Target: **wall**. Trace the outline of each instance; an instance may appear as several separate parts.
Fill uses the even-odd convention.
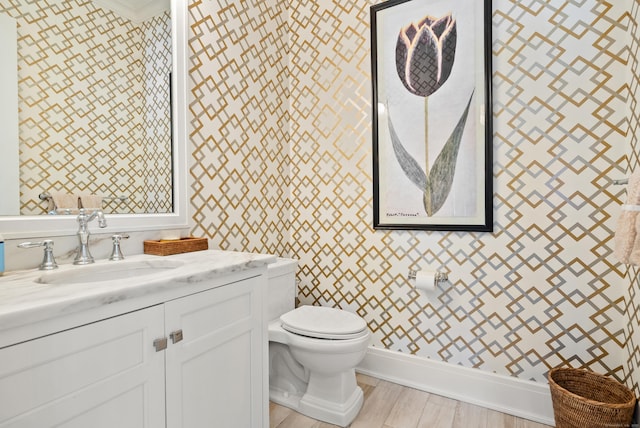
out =
[[[292,247],[295,256],[302,260],[300,301],[352,309],[366,318],[373,332],[375,346],[521,378],[544,381],[547,369],[565,363],[627,377],[620,348],[625,341],[621,315],[624,307],[622,273],[611,256],[611,246],[620,189],[611,188],[609,179],[624,175],[622,167],[625,117],[625,8],[619,4],[605,11],[605,5],[594,2],[539,2],[529,8],[521,2],[493,1],[494,187],[495,233],[384,232],[371,230],[370,93],[368,3],[341,8],[338,2],[309,3],[296,2],[291,14],[292,45],[291,50],[292,86],[291,134],[294,200]],[[409,269],[444,266],[452,280],[430,296],[413,291],[405,278]]]
[[[628,73],[630,94],[627,105],[627,114],[629,122],[629,127],[627,135],[627,176],[633,171],[640,166],[640,145],[638,139],[640,132],[640,110],[637,106],[637,102],[640,98],[640,30],[639,26],[640,20],[640,0],[634,0],[630,13],[629,30],[630,49]],[[640,277],[640,268],[633,266],[629,266],[624,269],[625,279],[629,283],[628,294],[626,298],[628,303],[625,307],[625,319],[627,323],[626,335],[628,339],[625,348],[627,359],[627,369],[631,374],[630,379],[626,382],[635,389],[636,396],[640,396]]]
[[[172,212],[171,171],[166,166],[170,157],[170,131],[167,120],[169,110],[170,32],[170,16],[168,12],[138,25],[96,6],[91,2],[20,1],[0,4],[0,13],[17,19],[20,141],[20,214],[25,215],[39,215],[46,212],[47,205],[37,197],[42,192],[88,192],[108,196],[124,195],[130,199],[124,203],[105,203],[106,212]],[[155,68],[145,68],[144,59],[153,58]],[[150,75],[149,71],[163,72],[161,81],[156,83],[157,75]],[[113,111],[121,111],[120,115],[112,115]]]
[[[289,96],[287,13],[286,2],[271,0],[249,3],[229,1],[205,1],[190,1],[191,49],[190,81],[192,100],[189,105],[191,126],[190,134],[192,158],[189,172],[192,233],[197,236],[208,236],[213,247],[228,250],[255,251],[283,255],[289,254],[290,204],[289,196],[290,176],[288,100]]]
[[[291,255],[299,259],[300,302],[341,307],[364,316],[373,334],[373,346],[544,383],[548,368],[560,365],[586,366],[628,381],[631,368],[623,350],[629,323],[625,319],[628,282],[624,268],[612,258],[613,232],[624,189],[609,182],[625,175],[627,25],[630,2],[568,1],[521,2],[514,0],[493,0],[494,233],[376,231],[372,229],[371,93],[370,72],[369,1],[291,1],[288,10],[277,0],[264,0],[253,3],[191,1],[192,115],[191,199],[193,234],[209,236],[216,247]],[[410,269],[441,268],[449,272],[450,281],[431,294],[417,293],[405,279]]]

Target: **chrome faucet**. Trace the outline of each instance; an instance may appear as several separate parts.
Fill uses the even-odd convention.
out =
[[[98,217],[98,224],[100,228],[105,228],[107,224],[102,210],[94,210],[91,214],[87,214],[86,209],[80,209],[77,219],[79,226],[77,234],[79,241],[79,245],[76,256],[73,262],[74,265],[84,265],[94,263],[94,259],[90,253],[89,248],[89,239],[90,233],[87,225],[95,218]]]

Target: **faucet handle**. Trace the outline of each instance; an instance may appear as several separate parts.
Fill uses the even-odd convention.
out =
[[[53,253],[53,240],[42,240],[44,241],[32,242],[25,242],[18,244],[18,248],[27,248],[44,247],[44,255],[43,260],[39,267],[40,270],[52,270],[58,268],[58,266],[55,260]]]
[[[113,261],[117,261],[125,259],[121,250],[120,243],[121,239],[128,239],[129,235],[125,233],[123,234],[115,234],[112,236],[113,246],[112,252],[109,260]]]

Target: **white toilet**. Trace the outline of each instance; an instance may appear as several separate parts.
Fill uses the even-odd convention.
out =
[[[294,309],[296,292],[295,273],[298,261],[280,258],[276,263],[268,265],[268,282],[269,394],[270,400],[313,418],[344,427],[350,424],[357,415],[363,403],[363,392],[356,382],[354,367],[364,358],[370,339],[370,334],[364,319],[350,312],[333,308],[313,306],[304,306]]]

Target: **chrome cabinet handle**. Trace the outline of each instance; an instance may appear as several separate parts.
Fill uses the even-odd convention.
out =
[[[170,337],[171,339],[174,344],[179,342],[183,340],[183,334],[182,330],[178,330],[171,333],[170,332]]]
[[[153,344],[156,351],[157,352],[159,352],[167,348],[167,338],[165,337],[163,338],[159,338],[155,340],[154,340]]]
[[[168,345],[168,339],[166,337],[154,339],[153,345],[156,351],[159,352],[166,349]],[[182,330],[177,330],[169,334],[169,336],[174,344],[179,342],[183,340],[183,334]]]

